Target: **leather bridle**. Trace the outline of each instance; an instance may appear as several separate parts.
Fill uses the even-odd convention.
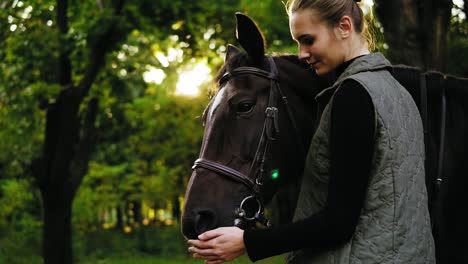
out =
[[[275,63],[272,57],[267,56],[270,72],[258,68],[245,66],[239,67],[231,71],[227,71],[222,77],[219,82],[220,86],[234,78],[245,75],[253,75],[270,80],[270,87],[268,103],[265,112],[265,117],[261,137],[256,150],[248,175],[245,174],[225,165],[201,157],[195,161],[192,169],[202,168],[208,170],[244,185],[250,190],[251,194],[243,199],[236,211],[234,225],[243,228],[256,228],[259,224],[263,227],[270,227],[272,223],[264,216],[264,200],[261,194],[261,189],[264,183],[265,165],[270,144],[278,138],[275,137],[279,134],[278,111],[277,104],[279,97],[286,107],[287,113],[296,134],[296,139],[299,139],[298,129],[287,99],[280,87],[278,79],[278,71]],[[258,209],[252,214],[246,210],[246,205],[253,200]],[[303,151],[302,147],[299,143],[298,148]]]

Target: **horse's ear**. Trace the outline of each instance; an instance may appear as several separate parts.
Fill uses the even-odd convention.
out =
[[[249,17],[241,13],[236,13],[237,27],[237,38],[242,47],[246,50],[247,54],[253,59],[255,63],[259,63],[264,59],[265,46],[266,46],[264,37],[261,31],[254,21]]]
[[[236,47],[234,45],[228,44],[227,49],[225,60],[225,62],[226,62],[232,58],[236,55],[242,52]]]

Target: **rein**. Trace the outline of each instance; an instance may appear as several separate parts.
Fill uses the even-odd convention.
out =
[[[268,104],[265,110],[265,117],[261,137],[257,147],[248,176],[232,168],[214,161],[207,160],[202,157],[195,161],[192,169],[203,168],[240,183],[244,185],[251,191],[251,195],[244,198],[235,212],[235,217],[234,226],[242,228],[254,228],[259,226],[267,229],[271,224],[264,214],[264,202],[261,193],[261,188],[263,185],[265,170],[264,168],[269,148],[271,142],[277,140],[276,136],[279,134],[278,112],[277,103],[279,97],[283,103],[296,135],[300,134],[295,119],[289,106],[287,98],[284,94],[279,84],[277,67],[272,57],[268,56],[268,60],[270,72],[254,67],[239,67],[231,71],[227,71],[219,81],[219,86],[239,76],[246,75],[253,75],[270,80],[270,87]],[[246,209],[246,205],[252,201],[257,208],[255,214],[250,214]],[[304,152],[305,150],[298,144],[299,149]],[[296,137],[299,143],[299,137]]]
[[[437,199],[440,191],[443,180],[443,157],[445,150],[445,142],[446,120],[447,112],[446,93],[446,89],[445,84],[440,86],[442,90],[441,101],[441,112],[440,121],[441,125],[440,130],[440,143],[438,152],[437,169],[437,175],[434,184],[435,184],[435,188],[432,200],[432,206],[430,206],[431,215],[432,215],[437,203]],[[423,122],[424,132],[426,151],[427,154],[429,145],[427,141],[429,139],[428,110],[427,85],[426,74],[422,73],[420,76],[421,112]],[[434,225],[434,221],[432,221],[432,225]],[[443,80],[446,80],[445,75]]]

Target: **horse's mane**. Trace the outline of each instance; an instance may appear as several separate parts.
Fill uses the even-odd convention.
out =
[[[307,61],[299,59],[297,55],[289,54],[280,54],[282,55],[278,55],[275,57],[280,57],[288,61],[305,69],[309,68],[309,65],[305,62]]]

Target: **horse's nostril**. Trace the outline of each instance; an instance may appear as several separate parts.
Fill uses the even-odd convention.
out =
[[[216,226],[216,216],[214,212],[210,210],[200,210],[199,212],[198,210],[195,220],[195,231],[199,234],[204,233],[204,232],[215,228]]]

